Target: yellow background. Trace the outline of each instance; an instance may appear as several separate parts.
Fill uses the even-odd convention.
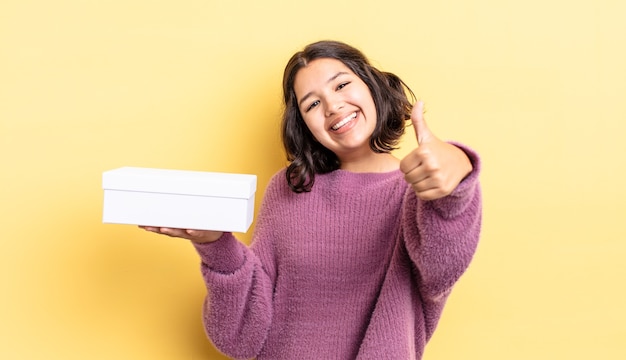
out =
[[[463,141],[483,154],[484,234],[474,262],[455,290],[438,329],[426,352],[426,359],[626,359],[625,219],[626,211],[626,21],[626,3],[620,0],[430,1],[255,1],[145,0],[85,1],[3,0],[0,4],[0,249],[0,359],[223,359],[204,338],[199,311],[205,291],[198,270],[198,256],[185,241],[148,234],[132,226],[101,224],[101,172],[125,165],[259,174],[258,202],[270,176],[285,164],[278,133],[281,72],[290,55],[311,41],[327,38],[342,40],[361,48],[381,69],[399,74],[426,103],[429,127],[442,138]],[[409,135],[397,156],[415,145]]]

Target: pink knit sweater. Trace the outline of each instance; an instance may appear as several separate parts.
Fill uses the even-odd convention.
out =
[[[311,193],[294,194],[286,184],[284,169],[275,175],[266,189],[251,246],[246,246],[227,232],[217,242],[195,245],[202,260],[202,271],[208,290],[203,316],[207,334],[219,350],[234,358],[281,359],[420,359],[441,315],[446,300],[453,286],[469,265],[477,246],[481,222],[481,198],[478,180],[479,158],[474,152],[464,147],[475,169],[449,196],[433,201],[419,201],[399,170],[387,173],[352,173],[340,170],[317,176]]]

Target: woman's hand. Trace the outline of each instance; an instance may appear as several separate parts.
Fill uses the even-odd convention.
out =
[[[143,226],[138,226],[147,231],[165,235],[172,237],[176,237],[186,239],[196,243],[204,243],[213,242],[217,240],[222,236],[223,232],[214,231],[206,230],[201,230],[181,229],[161,227]]]
[[[423,104],[420,100],[413,108],[411,118],[417,138],[418,147],[401,160],[400,169],[405,175],[405,179],[412,187],[418,197],[424,200],[434,200],[449,195],[458,185],[473,169],[471,162],[465,153],[456,146],[440,140],[434,135],[426,125],[423,115]]]

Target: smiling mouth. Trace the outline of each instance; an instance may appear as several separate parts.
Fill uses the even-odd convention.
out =
[[[353,112],[353,113],[349,115],[340,121],[336,124],[331,127],[331,130],[336,131],[338,130],[347,124],[351,121],[356,118],[357,114],[357,112]]]

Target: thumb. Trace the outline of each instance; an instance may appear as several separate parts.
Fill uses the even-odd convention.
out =
[[[418,145],[429,141],[433,136],[424,119],[424,103],[420,100],[414,105],[412,110],[411,119],[417,139]]]

